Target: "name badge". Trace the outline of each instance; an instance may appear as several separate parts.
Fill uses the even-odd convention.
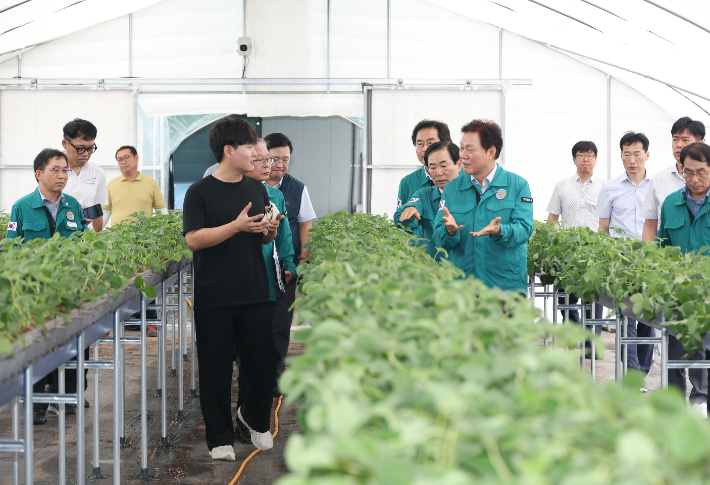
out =
[[[76,228],[78,227],[76,222],[67,221],[67,226],[71,228]]]
[[[589,198],[588,197],[587,202],[588,204],[596,206],[597,204],[597,200]]]
[[[96,184],[96,178],[90,178],[86,180],[86,183],[92,185]]]

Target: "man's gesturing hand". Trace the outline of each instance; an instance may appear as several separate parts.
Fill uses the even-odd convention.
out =
[[[280,224],[281,220],[285,218],[285,216],[280,214],[277,218],[269,220],[268,223],[268,232],[276,232]]]
[[[465,226],[461,225],[457,225],[457,224],[454,218],[450,213],[446,207],[443,208],[445,214],[443,218],[443,221],[445,225],[448,235],[452,237],[460,230]]]
[[[252,205],[250,201],[241,212],[238,217],[233,223],[238,232],[262,233],[268,229],[269,222],[264,221],[259,221],[263,218],[264,214],[259,214],[255,216],[249,217],[248,212]]]
[[[490,223],[480,231],[474,232],[469,233],[475,237],[488,235],[492,235],[496,236],[500,235],[500,223],[501,217],[497,217]]]
[[[421,217],[419,213],[415,207],[410,206],[404,209],[400,217],[399,222],[403,222],[410,219],[411,217],[415,217],[417,220],[421,220]]]

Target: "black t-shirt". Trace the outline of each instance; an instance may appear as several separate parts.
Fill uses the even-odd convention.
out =
[[[268,277],[262,251],[262,233],[239,232],[216,246],[195,251],[193,255],[194,273],[194,297],[196,308],[203,309],[211,309],[269,302]],[[192,184],[186,193],[183,209],[183,234],[200,229],[218,227],[234,221],[250,201],[253,205],[248,212],[248,216],[262,215],[269,204],[268,194],[262,183],[245,175],[238,183],[227,183],[219,180],[210,175]]]

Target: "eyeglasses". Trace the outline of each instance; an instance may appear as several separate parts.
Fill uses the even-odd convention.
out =
[[[274,163],[274,158],[268,158],[264,159],[255,159],[254,162],[257,163],[267,163],[270,165]]]
[[[116,159],[118,163],[125,161],[126,161],[133,157],[133,155],[127,155],[123,157],[121,157]]]
[[[577,154],[576,157],[577,160],[582,160],[587,159],[591,160],[596,158],[596,155],[592,154]]]
[[[88,152],[89,154],[93,154],[97,149],[97,145],[95,143],[93,146],[86,148],[78,148],[75,146],[67,139],[67,142],[76,150],[78,154],[82,154]]]
[[[272,158],[273,162],[271,163],[278,165],[287,165],[290,163],[290,159],[286,159]]]
[[[70,168],[61,169],[54,167],[56,168],[48,169],[56,175],[62,174],[64,175],[68,175],[71,170]]]
[[[695,173],[684,171],[682,174],[685,179],[689,181],[693,179],[694,175],[698,177],[698,179],[703,179],[710,175],[710,172],[699,172]]]

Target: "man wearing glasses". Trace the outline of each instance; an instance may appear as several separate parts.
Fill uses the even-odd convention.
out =
[[[293,147],[291,142],[287,136],[281,133],[271,133],[265,137],[268,149],[269,157],[274,159],[267,185],[282,192],[286,205],[286,214],[292,234],[292,241],[294,252],[294,264],[298,266],[306,261],[309,255],[309,249],[303,246],[309,241],[309,233],[312,227],[312,222],[316,217],[306,186],[300,181],[288,174]],[[290,308],[296,297],[296,277],[286,285],[286,298],[277,301],[274,311],[273,324],[274,333],[278,333],[290,340],[290,329],[293,318],[293,312]],[[286,368],[282,357],[278,363],[277,380]],[[279,396],[280,392],[277,385],[274,390],[274,396]],[[288,349],[288,339],[284,348]]]
[[[703,246],[710,247],[710,205],[707,198],[710,193],[710,147],[701,141],[685,146],[681,151],[679,157],[681,172],[687,185],[666,197],[661,207],[660,226],[658,233],[658,243],[662,246],[679,246],[684,253],[699,251]],[[668,369],[668,384],[678,387],[686,396],[686,382],[685,369]],[[668,347],[669,359],[675,360],[687,358],[685,349],[674,336],[669,336],[669,343]],[[702,415],[707,413],[707,404],[694,399],[692,393],[690,403],[695,411]],[[704,350],[692,355],[690,360],[705,360],[708,356]]]
[[[593,175],[597,160],[598,149],[592,141],[579,141],[572,148],[573,162],[576,168],[576,174],[559,181],[556,185],[547,207],[548,213],[548,221],[561,221],[561,226],[565,228],[578,227],[587,227],[596,233],[600,223],[595,213],[598,196],[604,182]],[[569,311],[569,319],[576,323],[580,322],[578,311]],[[602,309],[601,305],[596,304],[596,318],[602,318]],[[575,295],[570,295],[569,300],[571,304],[577,303],[578,299]],[[602,327],[598,325],[594,327],[597,334],[601,334]],[[587,312],[587,318],[591,318],[591,312]],[[564,303],[564,298],[560,298],[560,303]]]
[[[616,238],[628,237],[635,240],[641,240],[644,224],[644,219],[641,213],[643,202],[651,181],[644,166],[650,156],[648,138],[643,134],[630,131],[624,134],[620,141],[621,157],[625,171],[619,176],[606,182],[603,186],[598,199],[596,214],[599,218],[599,231],[609,233]],[[653,345],[628,345],[628,366],[635,368],[646,375],[650,369],[653,359]],[[628,337],[655,337],[654,328],[638,322],[628,319]]]
[[[645,219],[643,234],[643,241],[654,241],[660,228],[659,221],[661,214],[661,208],[666,198],[671,194],[685,187],[686,182],[682,175],[683,168],[680,162],[680,155],[683,148],[692,143],[703,141],[706,133],[704,124],[689,117],[682,117],[674,123],[671,130],[673,155],[675,159],[675,163],[654,175],[651,180],[642,209],[642,215]],[[689,397],[689,402],[698,413],[705,416],[707,407],[708,393],[708,369],[688,369],[688,377],[692,387]],[[673,370],[674,374],[669,383],[680,386],[680,375],[683,379],[683,388],[685,388],[685,369]],[[675,342],[669,343],[669,351],[675,355],[671,359],[681,359],[686,352],[681,348],[681,354],[677,355],[675,351],[678,347],[674,336],[669,337]],[[704,360],[704,352],[699,352],[690,357],[690,360]]]
[[[70,170],[64,193],[71,195],[81,203],[83,208],[91,207],[97,204],[106,205],[108,202],[106,177],[103,169],[89,160],[97,148],[95,141],[97,134],[97,129],[91,122],[77,118],[66,124],[63,129],[63,136],[62,145],[65,151]],[[91,221],[92,226],[96,232],[103,230],[103,215]]]
[[[68,167],[67,156],[59,150],[51,149],[43,149],[34,160],[35,177],[38,183],[38,188],[30,194],[21,198],[12,206],[10,218],[7,228],[7,239],[18,238],[28,241],[34,239],[50,239],[56,232],[65,238],[83,233],[87,226],[80,203],[73,197],[62,192],[67,182],[67,177],[72,170]],[[46,424],[45,412],[48,404],[34,404],[34,425]],[[50,374],[34,384],[34,393],[44,393],[46,384],[51,384]],[[75,392],[67,386],[67,393]],[[73,409],[73,405],[68,405],[68,410]]]

